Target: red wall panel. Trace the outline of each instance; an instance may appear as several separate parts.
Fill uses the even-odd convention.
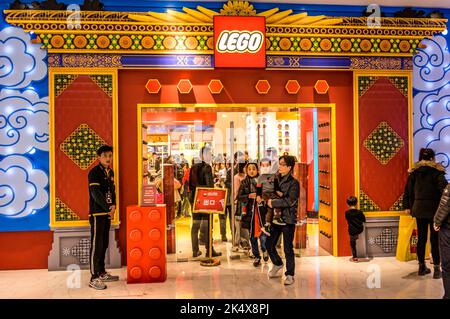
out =
[[[88,185],[87,175],[90,169],[96,165],[96,163],[92,164],[88,169],[82,170],[65,154],[60,149],[60,144],[81,124],[88,124],[107,144],[112,145],[112,100],[96,83],[91,80],[89,76],[78,76],[55,100],[55,150],[56,196],[66,204],[83,220],[88,218],[89,208]]]
[[[38,231],[34,232],[6,232],[0,233],[0,270],[31,269],[46,269],[48,266],[48,256],[51,248],[53,237],[53,232],[49,231]]]
[[[360,153],[360,187],[377,205],[383,211],[389,211],[392,206],[403,194],[405,181],[407,177],[409,152],[408,125],[408,99],[391,83],[387,77],[380,77],[367,91],[359,100],[359,135],[360,143],[359,147]],[[403,141],[404,145],[389,162],[383,165],[368,150],[364,145],[364,141],[377,127],[381,122],[385,122],[400,136]]]

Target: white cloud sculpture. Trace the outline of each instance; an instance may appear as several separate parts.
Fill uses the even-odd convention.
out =
[[[24,154],[30,152],[35,148],[44,151],[48,151],[49,147],[49,127],[48,96],[41,99],[35,91],[31,90],[22,91],[4,89],[0,91],[0,154],[4,155],[15,154]]]
[[[31,43],[31,38],[29,34],[24,32],[21,28],[13,27],[7,27],[0,31],[0,86],[18,89],[28,87],[32,81],[39,81],[45,78],[47,74],[46,55],[46,51],[41,49],[39,44],[35,44]]]
[[[0,216],[12,218],[22,218],[34,214],[37,210],[41,209],[47,205],[49,200],[49,196],[46,188],[49,182],[47,174],[44,171],[34,168],[32,164],[26,157],[17,155],[10,155],[0,161]]]
[[[418,158],[419,149],[423,147],[433,148],[436,153],[436,160],[441,163],[448,169],[450,166],[450,154],[449,150],[450,142],[450,55],[447,41],[443,36],[437,35],[429,39],[425,39],[421,42],[427,47],[419,50],[418,54],[413,59],[414,64],[413,73],[413,88],[416,90],[413,102],[414,112],[414,154],[416,161]],[[450,174],[446,176],[450,178]]]

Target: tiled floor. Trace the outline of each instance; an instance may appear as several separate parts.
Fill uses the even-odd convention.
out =
[[[266,264],[257,269],[253,267],[250,259],[232,260],[222,257],[222,265],[214,268],[203,268],[198,262],[168,263],[168,277],[166,283],[127,285],[126,280],[126,268],[113,270],[112,273],[120,275],[121,281],[110,284],[106,291],[98,291],[88,288],[89,271],[81,271],[80,288],[69,288],[67,282],[77,286],[76,276],[66,272],[49,272],[45,270],[13,271],[0,271],[0,298],[223,298],[230,299],[253,298],[416,298],[441,298],[443,294],[442,280],[433,280],[430,275],[419,279],[416,275],[417,262],[401,262],[393,258],[377,258],[371,261],[357,264],[349,262],[347,258],[340,258],[329,256],[296,258],[296,281],[294,285],[286,287],[282,285],[281,279],[268,279],[266,273],[271,264]],[[376,286],[379,274],[379,287],[369,288],[370,284]]]

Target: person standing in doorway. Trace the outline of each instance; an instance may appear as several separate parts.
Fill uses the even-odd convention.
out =
[[[412,169],[410,170],[405,189],[403,203],[406,212],[416,218],[418,234],[417,253],[419,264],[418,276],[423,276],[432,272],[425,264],[425,257],[426,245],[428,237],[428,229],[430,229],[431,252],[433,260],[434,270],[433,278],[437,279],[441,278],[440,261],[440,255],[438,239],[438,232],[434,230],[433,223],[433,219],[437,210],[443,191],[448,184],[445,178],[445,169],[442,165],[435,162],[435,152],[429,148],[421,148],[419,155],[419,162],[415,163]]]
[[[91,228],[90,265],[91,278],[89,285],[92,289],[102,290],[107,288],[105,282],[119,281],[119,277],[112,275],[105,270],[105,258],[109,243],[109,235],[111,220],[114,216],[116,207],[116,199],[114,179],[114,173],[110,166],[113,158],[113,147],[106,145],[99,147],[97,153],[99,160],[99,164],[92,168],[88,174],[89,192],[89,220]]]
[[[267,239],[266,246],[273,266],[268,273],[269,278],[281,277],[280,273],[283,268],[283,262],[277,251],[277,242],[281,234],[283,234],[283,245],[286,262],[286,268],[284,284],[289,285],[294,284],[295,266],[294,244],[293,246],[295,230],[295,226],[297,219],[298,201],[300,193],[300,189],[299,182],[294,178],[293,173],[296,159],[292,156],[282,156],[279,160],[279,170],[278,183],[281,194],[280,198],[272,199],[267,200],[269,208],[278,208],[282,209],[282,215],[286,225],[271,224],[270,229],[270,235]]]
[[[201,161],[196,163],[192,166],[189,178],[189,186],[191,193],[191,204],[194,205],[196,187],[207,187],[214,188],[214,182],[212,168],[210,164],[212,158],[211,149],[205,145],[200,151],[200,157]],[[193,213],[191,233],[191,237],[193,253],[193,258],[200,256],[201,252],[199,249],[199,232],[202,221],[208,226],[207,231],[205,231],[205,243],[207,256],[209,256],[209,214]],[[219,252],[216,252],[213,247],[211,255],[213,257],[217,257],[223,255]]]
[[[234,195],[231,191],[234,180],[234,176],[238,173],[238,167],[239,163],[245,163],[244,155],[241,151],[237,151],[234,155],[234,167],[231,167],[231,162],[225,162],[228,164],[226,173],[225,186],[227,189],[227,202],[226,213],[228,216],[230,223],[230,227],[232,231],[232,223],[238,224],[236,221],[236,215],[234,220],[232,220],[232,205],[236,206],[234,200]],[[240,236],[236,238],[236,228],[235,230],[235,234],[232,234],[233,242],[233,249],[236,250],[238,249],[239,240]],[[221,221],[221,230],[222,240],[226,239],[226,222]],[[226,154],[224,154],[224,158],[226,158]],[[234,193],[236,193],[236,189],[234,189]]]
[[[450,185],[448,185],[444,191],[440,202],[439,207],[434,217],[434,230],[439,232],[439,243],[440,253],[442,265],[442,275],[444,290],[444,294],[443,299],[450,299]]]
[[[266,156],[270,159],[271,163],[272,172],[273,174],[277,174],[278,173],[279,165],[279,160],[277,157],[277,151],[275,147],[268,147],[266,151]]]

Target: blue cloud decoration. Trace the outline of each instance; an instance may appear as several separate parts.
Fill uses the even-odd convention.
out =
[[[6,25],[4,21],[0,21],[0,191],[0,231],[26,231],[49,230],[49,131],[47,57],[46,51],[41,49],[39,44],[33,44],[31,35],[18,28]]]
[[[414,108],[414,151],[416,161],[421,147],[428,147],[436,150],[436,160],[445,166],[449,173],[450,158],[450,57],[448,36],[446,40],[447,30],[444,33],[422,41],[425,48],[419,49],[419,53],[413,57],[413,80],[414,98],[413,102]],[[450,175],[448,173],[446,178],[450,179]]]

